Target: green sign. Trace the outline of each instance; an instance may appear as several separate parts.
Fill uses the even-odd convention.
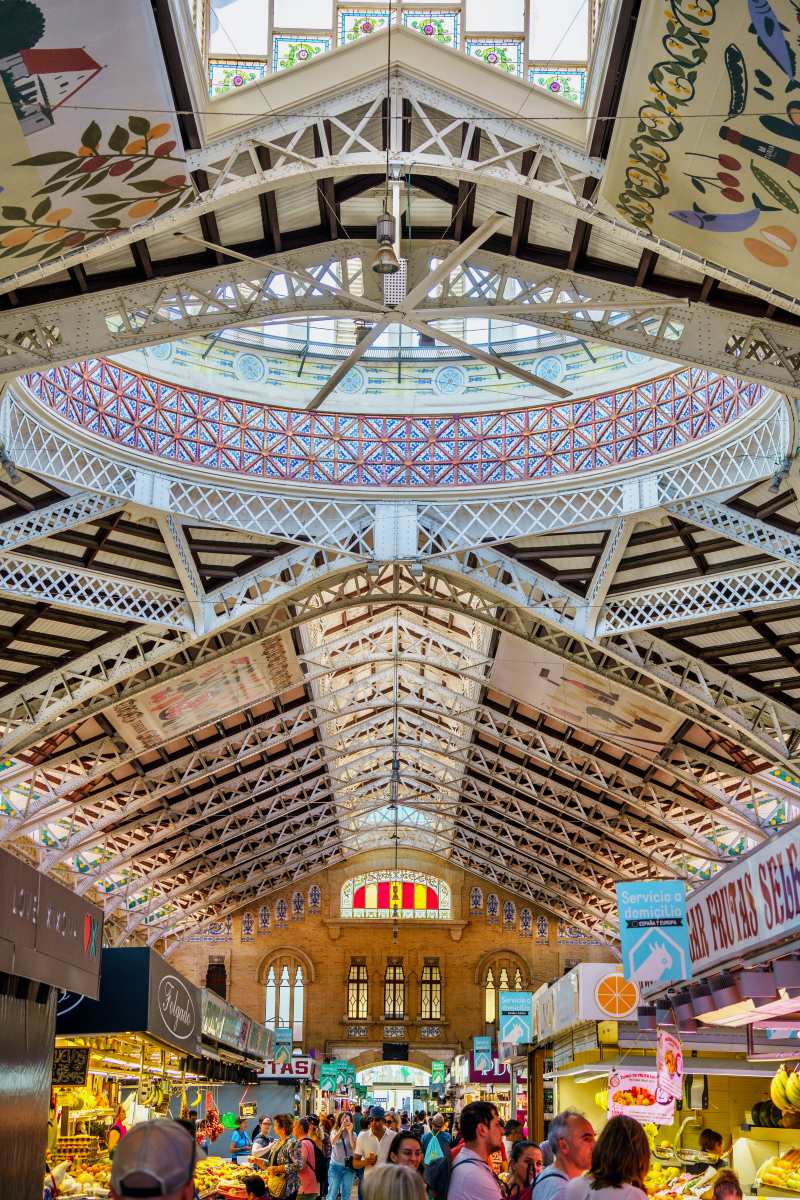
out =
[[[355,1092],[358,1097],[362,1100],[366,1098],[368,1089],[366,1084],[359,1084],[355,1083]]]
[[[273,1056],[274,1060],[279,1063],[287,1063],[291,1062],[293,1045],[293,1032],[291,1027],[279,1027],[275,1029]]]
[[[435,1060],[431,1063],[431,1086],[434,1088],[439,1087],[444,1088],[446,1083],[446,1067],[444,1062]]]
[[[333,1092],[343,1091],[351,1085],[355,1085],[355,1068],[346,1060],[334,1060],[334,1061],[320,1064],[320,1087],[322,1091]]]

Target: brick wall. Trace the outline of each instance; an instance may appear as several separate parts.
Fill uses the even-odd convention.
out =
[[[393,868],[393,854],[388,849],[355,856],[345,864],[303,880],[301,887],[264,895],[272,916],[269,932],[259,931],[258,902],[234,914],[230,929],[218,937],[183,942],[170,957],[175,967],[197,984],[203,984],[210,955],[225,955],[229,1000],[255,1019],[264,1020],[264,977],[271,959],[291,954],[304,965],[305,999],[304,1048],[328,1054],[332,1043],[352,1045],[354,1053],[382,1043],[384,1023],[383,1016],[383,980],[387,957],[402,958],[406,983],[407,1040],[423,1055],[447,1057],[468,1047],[472,1035],[484,1032],[484,982],[487,959],[500,955],[512,970],[519,966],[525,984],[533,989],[559,975],[574,961],[613,959],[607,948],[565,941],[554,918],[548,917],[548,944],[537,942],[537,917],[548,915],[534,908],[532,936],[524,936],[519,923],[523,902],[473,876],[417,851],[404,852],[402,867],[437,876],[450,884],[453,916],[449,922],[401,921],[394,941],[391,921],[340,920],[339,916],[340,886],[351,876],[372,870]],[[365,958],[369,976],[369,1027],[366,1039],[351,1039],[347,1033],[347,976],[352,957]],[[437,1037],[424,1037],[419,1022],[419,979],[425,958],[438,958],[443,982],[443,1012]],[[308,913],[308,893],[314,883],[321,889],[321,910],[318,916]],[[483,914],[470,916],[470,894],[475,885],[483,890]],[[499,913],[495,925],[486,916],[487,896],[493,891],[499,898]],[[305,911],[298,920],[292,915],[292,892],[302,890]],[[503,908],[509,899],[517,906],[512,928],[504,927]],[[285,927],[276,927],[276,905],[284,899],[289,911]],[[253,933],[244,916],[252,913]]]

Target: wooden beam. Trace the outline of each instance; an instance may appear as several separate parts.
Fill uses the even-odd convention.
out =
[[[152,279],[154,274],[152,261],[146,239],[141,239],[132,243],[129,248],[138,272],[143,280],[147,280]]]
[[[68,273],[71,280],[77,293],[82,294],[86,294],[90,291],[89,283],[86,271],[83,265],[79,264],[68,268]]]
[[[521,249],[527,245],[533,206],[532,198],[522,196],[518,196],[516,203],[510,246],[510,254],[516,258],[519,254]],[[534,158],[534,151],[525,151],[522,158],[521,173],[527,176],[533,166]]]
[[[321,228],[326,231],[330,240],[335,240],[340,236],[341,222],[340,214],[336,201],[334,182],[333,177],[325,177],[317,180],[316,188]],[[313,136],[314,154],[317,159],[323,156],[323,146],[318,127],[315,123],[313,130]],[[323,126],[328,146],[329,154],[332,149],[332,126],[330,120],[324,120]]]
[[[458,191],[453,211],[453,236],[455,241],[461,242],[471,233],[474,226],[474,215],[477,184],[461,180],[458,186]],[[467,159],[474,161],[480,159],[481,131],[476,128],[473,132],[467,152]],[[462,144],[466,138],[468,129],[466,122],[462,127]]]
[[[641,254],[636,273],[635,286],[640,287],[645,287],[650,284],[658,258],[657,252],[646,248]]]

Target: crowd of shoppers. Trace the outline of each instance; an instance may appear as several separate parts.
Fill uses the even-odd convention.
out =
[[[570,1109],[552,1119],[545,1144],[528,1140],[519,1121],[502,1122],[495,1104],[474,1101],[461,1111],[458,1128],[451,1134],[441,1113],[433,1116],[386,1113],[382,1107],[321,1116],[295,1117],[282,1114],[261,1118],[252,1141],[241,1121],[231,1137],[231,1153],[266,1159],[266,1177],[256,1174],[244,1181],[247,1200],[319,1200],[350,1200],[357,1182],[359,1200],[647,1200],[644,1183],[650,1167],[650,1147],[642,1126],[624,1115],[610,1119],[597,1137],[589,1120]],[[112,1162],[111,1189],[114,1200],[159,1196],[164,1200],[192,1200],[194,1169],[199,1148],[187,1122],[162,1120],[139,1124],[119,1139]],[[742,1200],[742,1191],[735,1172],[722,1168],[709,1186],[714,1200]],[[502,1182],[493,1164],[499,1156],[507,1167]]]

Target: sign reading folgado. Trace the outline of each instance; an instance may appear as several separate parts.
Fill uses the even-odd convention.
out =
[[[299,682],[301,675],[289,634],[285,632],[242,649],[234,651],[172,680],[159,684],[113,706],[109,714],[114,726],[134,751],[142,751],[160,745],[171,738],[207,723],[232,711],[260,701],[269,695]]]
[[[794,823],[721,872],[711,881],[691,894],[687,903],[691,953],[695,977],[735,956],[738,958],[749,950],[781,941],[800,932],[800,821]]]

